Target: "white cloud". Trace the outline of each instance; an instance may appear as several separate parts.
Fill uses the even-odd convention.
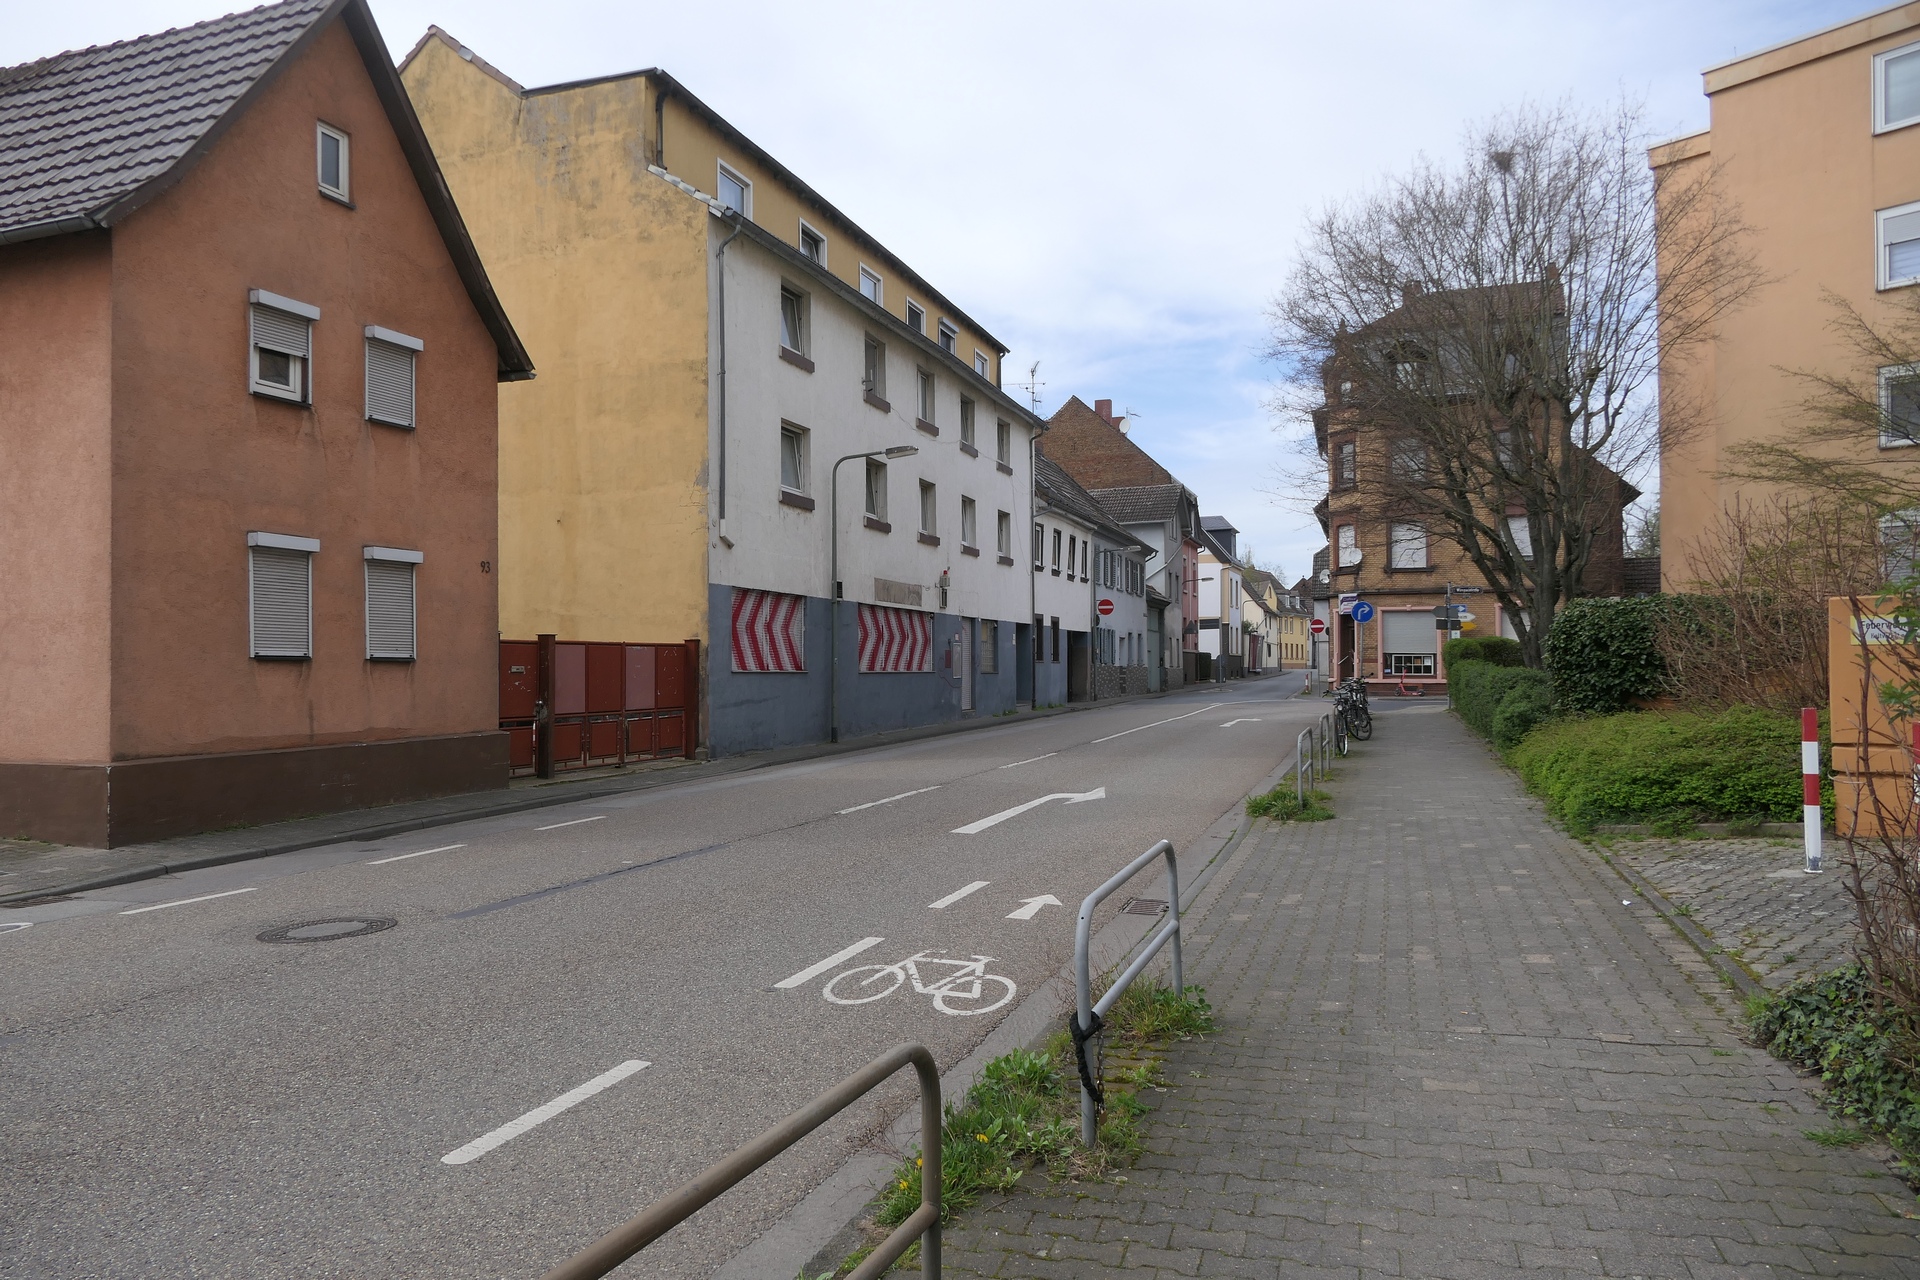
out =
[[[1008,370],[1042,360],[1043,412],[1074,393],[1138,409],[1140,439],[1267,558],[1300,573],[1320,538],[1315,524],[1264,495],[1279,446],[1266,415],[1262,306],[1284,278],[1303,213],[1374,182],[1421,152],[1447,154],[1468,122],[1525,98],[1646,96],[1653,124],[1676,133],[1705,125],[1699,68],[1865,11],[1868,4],[1644,0],[1581,6],[1522,0],[1468,0],[1448,5],[1392,0],[1364,7],[1318,3],[979,3],[965,8],[837,2],[638,6],[599,0],[548,0],[536,8],[500,0],[375,0],[375,13],[396,56],[435,21],[522,83],[533,85],[660,65],[799,173],[1013,348]],[[12,63],[204,19],[231,7],[216,0],[98,0],[86,6],[39,6],[12,14],[0,34],[0,62]]]

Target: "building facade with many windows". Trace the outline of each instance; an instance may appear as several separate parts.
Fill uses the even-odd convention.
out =
[[[8,583],[0,620],[0,834],[101,846],[506,784],[508,751],[496,715],[496,381],[530,378],[533,368],[462,229],[365,3],[296,0],[177,30],[55,57],[0,76],[0,298],[0,579]]]
[[[722,755],[1000,712],[1031,700],[1032,588],[1022,543],[1031,522],[1032,442],[1043,425],[999,387],[1001,344],[823,197],[662,71],[651,70],[544,88],[524,89],[436,27],[409,56],[401,71],[481,248],[533,349],[551,352],[538,381],[502,394],[502,626],[507,635],[593,641],[704,643],[700,720],[709,750]]]

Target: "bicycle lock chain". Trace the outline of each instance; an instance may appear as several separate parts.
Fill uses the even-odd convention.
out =
[[[1085,1031],[1081,1029],[1077,1013],[1069,1016],[1069,1031],[1074,1046],[1078,1070],[1083,1085],[1098,1107],[1104,1107],[1104,1095],[1089,1066],[1087,1051],[1087,1043],[1102,1031],[1104,1023],[1098,1012],[1089,1011],[1091,1024]]]

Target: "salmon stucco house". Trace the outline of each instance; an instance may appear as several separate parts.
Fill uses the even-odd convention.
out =
[[[493,293],[364,0],[295,0],[176,30],[0,70],[0,835],[112,846],[235,824],[505,785],[506,743],[497,726],[497,381],[532,377],[532,364]]]

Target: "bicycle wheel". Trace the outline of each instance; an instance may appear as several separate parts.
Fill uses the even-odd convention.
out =
[[[903,969],[895,965],[873,965],[853,968],[836,975],[823,990],[823,996],[827,1001],[842,1005],[855,1005],[879,1000],[893,993],[905,980],[906,975]],[[886,977],[892,979],[884,988],[874,993],[856,996],[836,995],[835,988],[856,974],[870,974],[857,985],[864,988]]]
[[[968,1016],[982,1014],[998,1009],[1008,1003],[1016,993],[1016,986],[1011,980],[999,975],[982,974],[971,983],[972,993],[944,988],[933,995],[934,1006],[944,1013],[955,1016]],[[950,1007],[948,1000],[972,1003],[984,1000],[988,983],[999,984],[1005,991],[990,1003],[975,1004],[975,1007]]]
[[[1348,752],[1348,737],[1344,711],[1336,714],[1334,718],[1334,729],[1335,747],[1337,755],[1344,757]]]
[[[1353,709],[1349,728],[1352,737],[1365,741],[1369,739],[1371,734],[1371,725],[1370,714],[1363,705]]]

